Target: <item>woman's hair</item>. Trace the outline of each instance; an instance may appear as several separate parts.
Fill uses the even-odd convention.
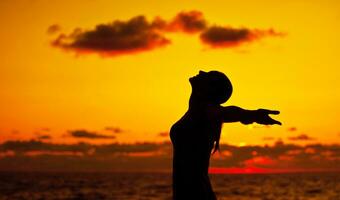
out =
[[[220,72],[216,71],[211,71],[207,74],[209,75],[208,82],[209,87],[208,96],[208,100],[214,104],[221,104],[227,101],[230,97],[232,93],[232,85],[230,81],[226,75]],[[220,137],[221,133],[222,123],[219,123],[217,129],[215,133],[217,134],[213,136],[214,144],[215,142],[214,147],[213,153],[214,153],[219,150],[220,145],[219,147]]]
[[[232,85],[230,81],[226,75],[220,72],[216,71],[208,71],[210,72],[205,72],[201,74],[197,80],[197,78],[192,80],[191,83],[193,87],[193,93],[199,94],[199,99],[203,100],[210,104],[210,105],[219,106],[230,98],[233,90]],[[217,125],[215,132],[214,130],[215,135],[213,135],[214,148],[213,153],[219,150],[219,144],[222,125],[222,122]],[[194,100],[191,95],[190,103]]]
[[[230,81],[226,75],[220,72],[216,71],[212,71],[208,72],[208,78],[207,83],[209,88],[208,91],[207,97],[209,101],[215,104],[221,104],[227,101],[230,97],[232,93],[232,85]]]

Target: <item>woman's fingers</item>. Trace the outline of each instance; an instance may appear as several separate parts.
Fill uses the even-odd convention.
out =
[[[259,109],[259,110],[260,112],[264,112],[268,114],[275,114],[276,115],[280,113],[280,111],[276,110],[261,109]]]
[[[278,121],[271,118],[270,117],[270,122],[271,124],[275,124],[282,125],[282,123]]]
[[[272,119],[269,115],[269,114],[273,114],[276,115],[280,113],[280,111],[276,110],[260,109],[258,110],[261,118],[262,118],[262,124],[266,124],[271,125],[275,124],[282,125],[282,123],[276,120]]]
[[[271,114],[275,114],[276,115],[280,113],[280,111],[274,110],[268,110],[269,112],[267,113]]]

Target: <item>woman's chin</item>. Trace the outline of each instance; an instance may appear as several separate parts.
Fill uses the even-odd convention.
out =
[[[193,76],[189,78],[189,81],[193,81],[193,80],[197,79],[197,76]]]

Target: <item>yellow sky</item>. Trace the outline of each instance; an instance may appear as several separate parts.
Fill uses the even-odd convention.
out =
[[[2,27],[0,33],[0,140],[33,138],[40,129],[49,128],[54,142],[69,142],[73,139],[62,137],[68,130],[83,129],[99,132],[103,132],[104,127],[111,126],[119,127],[127,131],[117,136],[116,141],[123,142],[146,141],[161,141],[166,139],[158,136],[159,132],[168,131],[171,125],[186,111],[190,92],[189,77],[196,74],[199,70],[218,70],[224,72],[233,82],[234,92],[230,100],[224,105],[237,105],[247,109],[266,108],[276,109],[282,112],[277,118],[284,125],[267,128],[253,128],[237,124],[225,124],[221,141],[233,144],[264,144],[263,137],[286,138],[304,133],[323,143],[340,143],[339,113],[340,91],[338,50],[340,30],[340,3],[336,1],[197,1],[122,1],[99,0],[63,1],[24,0],[20,1],[4,0],[0,3],[0,22]],[[168,20],[183,10],[200,10],[210,24],[263,29],[273,28],[278,31],[287,33],[286,37],[268,37],[236,48],[210,49],[200,44],[198,36],[173,33],[167,35],[172,41],[171,45],[142,53],[104,58],[94,54],[77,56],[71,52],[65,52],[50,45],[55,36],[46,34],[47,28],[53,24],[60,24],[62,32],[69,33],[75,28],[91,29],[97,24],[110,22],[117,19],[126,20],[137,15],[144,15],[150,20],[157,15]],[[286,131],[290,127],[297,127],[297,131],[292,132]],[[13,130],[19,131],[13,135]]]

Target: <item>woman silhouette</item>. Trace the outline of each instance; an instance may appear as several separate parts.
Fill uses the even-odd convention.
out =
[[[247,110],[234,106],[230,106],[224,107],[220,105],[228,100],[232,93],[232,86],[230,81],[223,73],[216,71],[204,72],[200,70],[199,74],[189,79],[192,87],[192,91],[189,102],[189,108],[182,118],[171,127],[170,135],[173,146],[173,200],[216,200],[216,197],[212,189],[208,175],[209,162],[211,153],[219,150],[219,142],[222,124],[228,122],[240,122],[244,124],[249,124],[254,122],[267,125],[277,124],[281,125],[281,123],[269,117],[269,114],[279,114],[279,111],[275,111],[263,109],[253,110]]]

